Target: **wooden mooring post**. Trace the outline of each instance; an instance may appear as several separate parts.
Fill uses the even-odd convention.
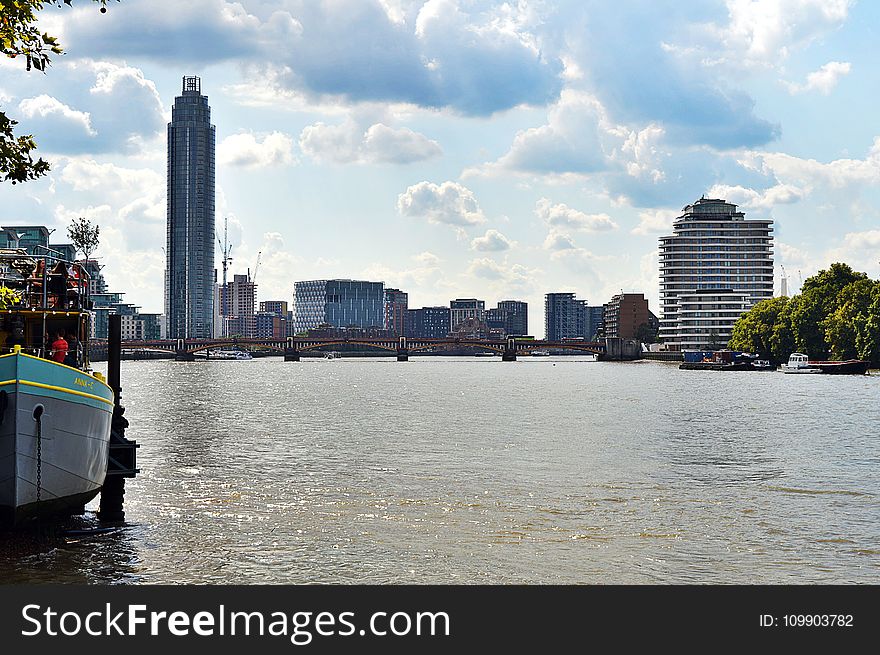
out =
[[[124,415],[125,408],[121,404],[120,364],[121,360],[121,315],[109,315],[108,351],[108,384],[114,391],[114,405],[112,418],[106,478],[102,487],[98,516],[99,521],[116,523],[123,522],[125,517],[124,508],[125,478],[133,478],[139,471],[136,467],[136,452],[139,446],[136,442],[125,437],[125,430],[129,424]]]

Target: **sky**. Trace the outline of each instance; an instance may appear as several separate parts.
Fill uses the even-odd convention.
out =
[[[777,290],[784,270],[793,293],[808,276],[838,260],[880,278],[880,121],[878,117],[880,3],[844,0],[554,1],[412,0],[124,0],[101,15],[96,4],[81,1],[41,12],[40,28],[59,36],[65,51],[45,74],[25,71],[21,60],[0,60],[0,107],[19,122],[19,133],[33,133],[52,171],[38,182],[0,186],[1,224],[46,224],[63,237],[72,218],[87,217],[100,226],[103,269],[111,288],[148,312],[162,312],[166,207],[166,125],[184,75],[199,75],[217,131],[217,232],[222,239],[224,218],[233,248],[230,273],[256,272],[259,300],[291,300],[294,280],[345,278],[376,280],[408,292],[410,307],[446,305],[455,297],[529,301],[531,334],[543,336],[543,294],[568,290],[597,305],[619,292],[643,292],[658,313],[658,236],[668,234],[682,207],[705,195],[734,201],[751,218],[774,218]]]

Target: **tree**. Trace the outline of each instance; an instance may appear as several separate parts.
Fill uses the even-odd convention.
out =
[[[764,300],[757,303],[735,323],[728,346],[732,350],[755,353],[766,359],[777,360],[774,335],[782,313],[789,302],[788,297],[779,297]]]
[[[835,359],[859,358],[880,364],[880,281],[870,280],[866,274],[855,272],[846,264],[836,263],[805,281],[802,293],[791,298],[774,298],[759,302],[740,317],[734,326],[729,345],[731,349],[757,352],[775,361],[783,361],[794,351],[804,352],[812,358],[823,359],[830,355]]]
[[[37,24],[38,14],[46,5],[60,7],[64,5],[72,6],[73,0],[0,0],[0,53],[11,58],[23,57],[27,71],[33,69],[44,72],[51,62],[50,54],[61,55],[63,51],[56,38],[39,30]],[[15,136],[14,128],[18,123],[0,110],[0,181],[9,181],[14,184],[36,179],[49,171],[49,163],[40,158],[34,162],[33,152],[37,146],[32,135]],[[108,0],[92,0],[101,5],[100,12],[105,13]]]
[[[72,224],[68,228],[68,236],[77,251],[82,252],[84,260],[89,260],[91,257],[91,253],[95,251],[99,244],[99,225],[92,226],[91,222],[87,219],[82,217],[73,220]]]
[[[868,279],[866,274],[856,272],[845,263],[834,263],[827,270],[823,270],[804,281],[799,303],[791,314],[791,325],[797,349],[814,358],[825,359],[832,350],[831,345],[826,338],[826,321],[837,309],[843,289],[853,282]]]
[[[646,322],[639,325],[635,334],[635,338],[642,343],[651,344],[658,342],[659,332],[659,328],[653,327],[650,323]]]
[[[876,328],[880,315],[872,312],[872,305],[876,309],[879,305],[873,305],[880,297],[880,283],[865,279],[856,281],[843,288],[838,297],[837,309],[824,320],[826,339],[829,343],[832,356],[836,359],[850,359],[859,358],[876,360],[878,334]]]

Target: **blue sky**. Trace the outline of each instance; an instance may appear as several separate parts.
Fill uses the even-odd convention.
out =
[[[529,300],[531,333],[543,335],[543,294],[570,290],[598,305],[619,291],[645,292],[657,311],[657,241],[683,206],[706,194],[737,202],[749,216],[775,218],[777,283],[784,264],[791,285],[839,259],[880,278],[880,128],[877,117],[879,5],[845,0],[752,0],[652,2],[405,0],[125,0],[102,15],[88,2],[46,11],[40,26],[59,36],[67,51],[45,75],[25,72],[19,61],[0,61],[0,105],[38,138],[42,154],[54,164],[50,176],[36,183],[0,187],[0,219],[6,224],[46,224],[63,234],[71,218],[84,215],[100,223],[107,281],[147,311],[162,311],[165,226],[165,126],[183,75],[200,75],[217,125],[217,225],[229,216],[235,273],[254,267],[260,250],[259,298],[291,300],[293,280],[340,277],[380,280],[410,292],[410,306],[444,304],[456,297]]]

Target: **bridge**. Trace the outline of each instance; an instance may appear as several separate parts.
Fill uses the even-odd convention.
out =
[[[410,354],[422,352],[440,352],[464,348],[481,350],[500,354],[503,361],[516,361],[517,354],[554,350],[577,351],[596,355],[604,359],[609,353],[616,359],[631,359],[635,357],[624,356],[625,351],[632,350],[620,343],[621,339],[608,339],[599,342],[577,341],[556,341],[525,339],[511,337],[504,339],[434,338],[374,338],[358,337],[344,338],[298,337],[272,338],[250,338],[234,337],[210,339],[142,340],[126,340],[122,342],[122,350],[139,351],[168,352],[178,361],[194,361],[197,353],[226,348],[236,348],[246,350],[266,350],[283,354],[285,361],[299,361],[301,354],[311,351],[339,348],[348,349],[353,348],[368,349],[395,354],[398,361],[407,361]],[[106,342],[92,341],[93,358],[98,360],[106,349]]]

